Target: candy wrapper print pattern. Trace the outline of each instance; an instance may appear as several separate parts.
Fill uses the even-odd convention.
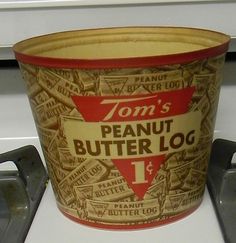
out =
[[[122,68],[89,70],[83,69],[62,69],[38,67],[26,64],[20,64],[27,86],[30,102],[40,138],[52,184],[59,208],[68,216],[82,223],[99,227],[110,228],[134,228],[152,226],[166,223],[181,217],[194,209],[200,204],[204,190],[206,174],[211,144],[221,78],[220,72],[224,62],[224,55],[216,57],[184,64],[178,64],[147,68]]]

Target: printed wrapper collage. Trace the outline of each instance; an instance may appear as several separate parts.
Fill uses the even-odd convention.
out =
[[[204,191],[208,162],[211,146],[221,80],[221,70],[224,64],[224,55],[188,63],[147,68],[81,69],[62,69],[39,67],[21,63],[20,67],[25,80],[30,103],[47,165],[50,178],[59,208],[64,212],[80,222],[102,227],[111,226],[130,227],[162,224],[190,211],[201,203]],[[197,111],[201,114],[199,137],[196,145],[189,147],[184,147],[175,152],[167,153],[152,179],[142,198],[140,198],[130,186],[123,174],[117,167],[110,158],[84,158],[71,153],[64,127],[65,123],[68,119],[73,121],[86,122],[72,100],[71,96],[105,96],[128,97],[180,90],[189,87],[194,87],[194,92],[187,108],[187,113]],[[96,107],[89,112],[96,112]]]

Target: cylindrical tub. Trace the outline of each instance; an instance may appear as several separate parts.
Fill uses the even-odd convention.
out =
[[[174,27],[127,27],[73,31],[51,34],[30,39],[17,43],[13,48],[26,83],[28,95],[58,206],[64,215],[82,224],[109,229],[132,229],[143,228],[165,224],[181,218],[193,212],[200,204],[203,196],[210,152],[225,54],[227,50],[230,38],[224,34],[208,30]]]

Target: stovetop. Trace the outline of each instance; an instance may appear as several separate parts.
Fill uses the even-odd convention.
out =
[[[131,242],[140,243],[151,242],[179,243],[191,242],[218,243],[223,243],[224,241],[213,205],[210,198],[208,190],[206,188],[203,201],[199,208],[193,213],[187,217],[177,222],[156,228],[136,231],[111,231],[95,229],[75,223],[64,217],[57,208],[50,182],[43,196],[25,241],[27,243],[35,243],[39,242],[50,243],[58,242],[62,243],[67,242],[99,243],[114,242]],[[16,66],[6,65],[1,67],[0,84],[0,109],[2,112],[0,122],[0,153],[31,144],[37,148],[44,163],[44,161],[32,115],[19,70]],[[236,140],[236,132],[235,125],[236,115],[235,96],[236,86],[233,80],[236,74],[235,65],[235,60],[226,62],[224,79],[221,92],[216,123],[215,134],[215,138],[222,138],[232,140]]]

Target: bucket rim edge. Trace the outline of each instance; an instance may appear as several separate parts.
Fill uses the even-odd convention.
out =
[[[23,63],[28,64],[45,67],[52,68],[69,68],[73,69],[78,68],[89,69],[116,68],[149,67],[166,65],[181,64],[193,61],[200,60],[210,57],[218,56],[227,52],[231,38],[229,35],[217,31],[205,29],[188,27],[168,26],[130,26],[126,27],[121,27],[99,28],[91,29],[71,30],[52,33],[38,36],[27,39],[20,41],[13,45],[12,49],[15,55],[16,60]],[[101,31],[122,30],[138,29],[139,28],[144,30],[153,29],[160,29],[158,28],[167,29],[192,30],[213,33],[220,36],[225,37],[225,41],[218,45],[211,47],[204,48],[199,50],[180,53],[163,55],[159,55],[136,57],[103,58],[94,59],[70,58],[49,57],[36,55],[26,54],[17,49],[20,45],[29,41],[52,36],[60,35],[64,33],[72,33],[77,32],[84,33],[89,31],[93,31],[97,32]]]

